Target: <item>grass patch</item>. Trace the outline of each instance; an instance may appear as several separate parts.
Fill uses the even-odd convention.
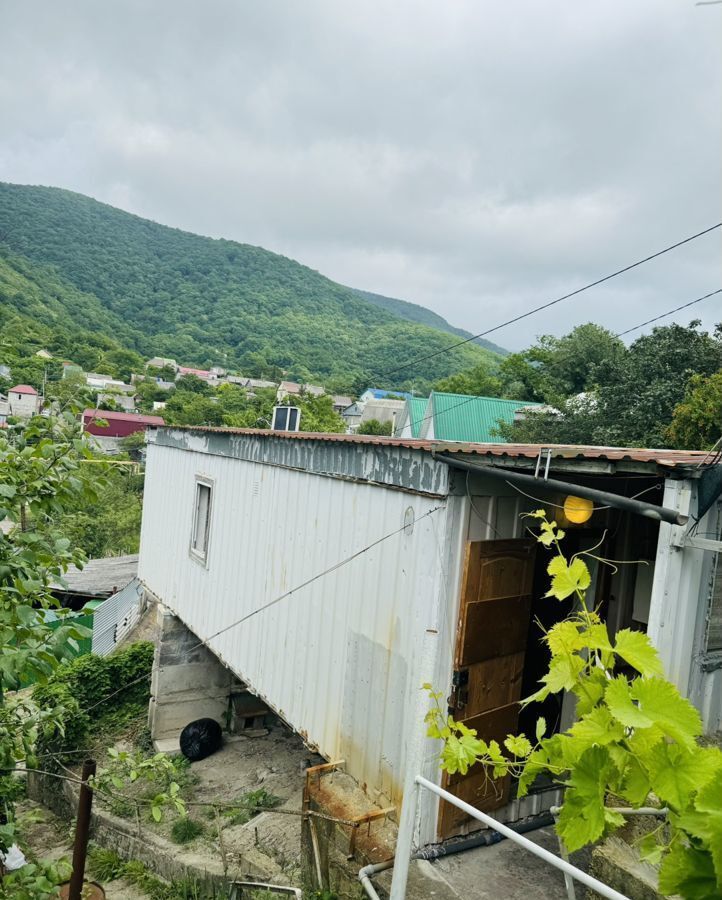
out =
[[[282,799],[262,788],[255,791],[245,793],[238,801],[238,805],[224,810],[223,815],[227,820],[227,826],[242,825],[247,823],[262,810],[275,808],[282,803]]]
[[[205,831],[205,827],[203,823],[185,816],[183,816],[173,823],[171,830],[171,839],[178,844],[185,844],[189,843],[199,836]]]
[[[228,887],[204,883],[191,878],[185,878],[167,882],[154,875],[139,861],[124,861],[112,850],[91,845],[88,857],[90,871],[99,882],[104,883],[123,878],[144,893],[152,900],[225,900],[228,895]]]
[[[91,846],[88,853],[88,861],[90,869],[94,877],[101,883],[112,881],[122,877],[126,863],[121,859],[115,851],[97,846]]]

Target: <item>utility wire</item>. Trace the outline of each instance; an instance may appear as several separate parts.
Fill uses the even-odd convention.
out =
[[[722,289],[718,289],[705,295],[658,316],[643,323],[639,324],[616,335],[618,337],[629,333],[676,312],[693,305],[712,296],[722,293]],[[441,414],[444,415],[477,399],[475,396],[471,396],[466,399],[445,409]],[[420,426],[426,421],[434,418],[434,414],[429,414],[418,420],[411,421],[412,426]],[[531,402],[527,405],[534,406]]]
[[[383,373],[381,377],[387,377],[405,369],[488,335],[492,333],[590,289],[644,264],[717,229],[722,227],[722,221],[628,265],[583,286],[525,312],[482,332],[410,361],[389,372]]]
[[[619,333],[615,336],[619,337],[623,336],[657,321],[700,302],[712,296],[722,293],[722,288],[711,292],[703,296],[682,305],[642,323]]]
[[[325,576],[341,568],[383,542],[407,529],[409,525],[405,524],[371,543],[342,560],[261,606],[253,610],[237,620],[219,630],[189,649],[189,652],[207,643],[216,637],[228,631],[283,600],[298,591]],[[443,507],[437,505],[413,521],[414,525]]]
[[[305,587],[336,571],[392,537],[408,529],[409,525],[405,524],[379,538],[343,559],[257,608],[190,647],[187,652],[191,652],[201,646],[205,646],[213,639],[239,625],[283,600]],[[87,713],[101,705],[118,694],[122,693],[137,684],[150,679],[152,675],[143,675],[102,698],[83,711]],[[441,509],[443,506],[435,506],[414,520],[414,525]]]

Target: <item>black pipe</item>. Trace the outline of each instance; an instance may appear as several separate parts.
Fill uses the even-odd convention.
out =
[[[488,830],[479,832],[470,837],[452,843],[432,846],[423,849],[414,854],[414,859],[422,859],[432,861],[447,856],[484,846],[490,846],[505,840],[505,836],[494,830]],[[523,834],[553,824],[555,818],[548,812],[539,815],[526,822],[507,826],[516,833]]]
[[[614,507],[639,515],[677,525],[684,525],[689,517],[674,510],[652,504],[639,500],[569,482],[523,474],[514,470],[486,465],[478,465],[465,462],[444,453],[435,457],[444,461],[451,467],[524,485],[541,491],[562,492],[596,501],[601,505]]]

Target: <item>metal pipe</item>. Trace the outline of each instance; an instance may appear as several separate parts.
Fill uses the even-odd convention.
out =
[[[93,792],[87,781],[96,773],[96,761],[92,759],[86,759],[83,764],[78,802],[75,837],[73,848],[72,873],[69,881],[68,900],[81,900],[84,881]]]
[[[502,841],[506,838],[494,829],[478,833],[468,838],[446,845],[426,847],[418,851],[411,856],[412,860],[434,861],[441,858],[485,846],[491,846]],[[371,877],[379,872],[387,870],[395,865],[395,857],[380,864],[366,866],[360,870],[358,876],[369,896],[373,899],[376,895],[375,889],[371,886],[373,893],[369,893],[367,886]],[[552,816],[547,812],[536,817],[531,821],[511,826],[514,831],[521,834],[547,826],[554,821]]]
[[[446,844],[429,846],[418,851],[412,858],[430,861],[485,846],[491,846],[507,838],[494,829],[478,832],[469,837]],[[524,834],[553,824],[555,818],[549,813],[542,813],[528,821],[508,826],[516,833]]]
[[[419,790],[415,774],[423,769],[426,761],[425,754],[427,737],[424,721],[429,708],[429,699],[427,693],[421,688],[421,684],[433,682],[436,645],[438,638],[437,630],[428,628],[424,631],[419,662],[415,672],[414,682],[418,685],[416,702],[411,720],[414,725],[410,732],[405,758],[405,771],[403,796],[395,856],[396,861],[390,894],[390,900],[404,900],[409,868],[411,860],[413,836],[416,829]]]
[[[367,895],[372,900],[380,900],[379,896],[370,880],[373,875],[393,867],[394,863],[394,858],[384,861],[380,863],[367,865],[358,871],[358,879],[362,885]]]
[[[609,807],[610,811],[626,816],[646,815],[659,817],[662,818],[666,817],[669,811],[667,807],[655,808],[657,807],[642,807],[638,808],[626,807]],[[562,808],[558,806],[551,806],[549,811],[556,819]]]
[[[454,459],[452,455],[444,454],[437,454],[437,459],[441,459],[451,467],[524,485],[540,491],[562,492],[589,499],[605,506],[610,506],[630,512],[634,514],[666,522],[675,525],[684,525],[689,517],[677,511],[635,499],[573,483],[552,479],[541,479],[509,469],[495,467],[487,465],[477,465]]]
[[[445,800],[475,819],[495,829],[500,833],[523,847],[536,856],[564,872],[569,874],[582,883],[608,900],[629,900],[629,898],[606,885],[540,846],[513,831],[512,829],[456,797],[422,776],[418,775],[415,779],[417,784]],[[403,898],[403,892],[398,896]]]

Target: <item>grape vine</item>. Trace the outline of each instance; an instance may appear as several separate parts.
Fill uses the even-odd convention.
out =
[[[545,719],[538,718],[533,743],[527,735],[509,735],[502,743],[481,740],[475,732],[443,712],[440,694],[424,684],[434,703],[426,718],[429,736],[444,741],[440,764],[448,773],[466,773],[472,765],[485,765],[492,779],[511,774],[518,779],[518,796],[522,798],[539,775],[547,773],[566,790],[556,827],[569,852],[599,841],[626,822],[614,805],[667,807],[667,826],[647,834],[639,843],[640,856],[659,867],[659,890],[691,900],[722,898],[722,750],[698,744],[703,725],[695,707],[665,677],[659,655],[646,634],[628,629],[619,630],[612,641],[599,615],[587,608],[585,593],[592,581],[582,553],[568,560],[561,549],[564,532],[540,510],[529,514],[541,524],[537,540],[553,553],[547,568],[552,583],[546,597],[560,601],[571,597],[576,601],[572,614],[549,629],[543,637],[552,657],[538,691],[520,702],[524,707],[564,690],[575,695],[577,720],[567,731],[548,735]]]

